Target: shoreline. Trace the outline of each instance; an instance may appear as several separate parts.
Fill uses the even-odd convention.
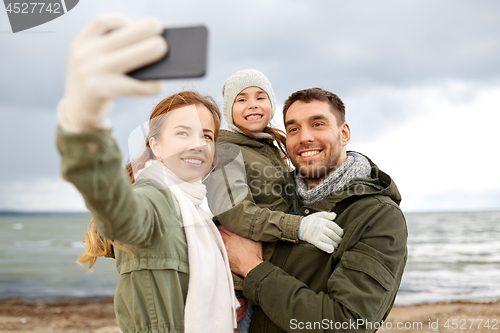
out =
[[[18,299],[0,300],[0,333],[7,332],[25,332],[44,333],[48,332],[61,333],[119,333],[115,318],[112,298],[97,300],[82,299],[39,301],[34,300],[28,301]],[[491,328],[481,326],[478,330],[479,319],[488,320],[491,327],[495,319],[497,323],[496,327],[500,331],[500,302],[487,303],[460,302],[407,305],[395,305],[379,332],[499,332]],[[402,329],[395,329],[399,323],[403,324]],[[457,324],[457,329],[453,329],[452,322]],[[472,319],[476,320],[471,330]],[[448,319],[449,327],[444,326]]]

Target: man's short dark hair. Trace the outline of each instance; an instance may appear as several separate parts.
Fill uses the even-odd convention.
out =
[[[306,89],[295,92],[291,95],[288,98],[285,102],[283,110],[283,118],[285,119],[286,114],[289,108],[294,102],[299,101],[309,103],[315,100],[321,101],[329,103],[333,113],[335,115],[338,125],[342,125],[345,121],[345,108],[344,104],[340,98],[333,93],[320,88],[309,88],[311,89]]]

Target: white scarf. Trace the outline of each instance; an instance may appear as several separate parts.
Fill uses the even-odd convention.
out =
[[[236,325],[236,310],[239,304],[235,296],[232,277],[225,247],[218,230],[200,206],[206,194],[206,186],[199,181],[195,182],[188,182],[184,181],[158,161],[148,161],[143,169],[138,173],[137,180],[144,179],[152,179],[169,188],[179,205],[187,241],[189,266],[189,279],[188,290],[185,308],[184,325],[186,333],[197,333],[201,332],[214,333],[232,333]]]

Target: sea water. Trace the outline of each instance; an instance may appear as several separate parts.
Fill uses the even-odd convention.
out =
[[[408,260],[396,303],[402,305],[456,301],[500,301],[500,212],[475,212],[461,213],[406,213],[409,234],[408,243]],[[79,266],[75,261],[84,248],[82,242],[88,226],[89,218],[87,214],[45,214],[33,215],[0,216],[0,299],[13,298],[36,300],[70,298],[99,299],[113,296],[118,276],[113,259],[100,258],[91,273],[86,272],[86,267]]]
[[[15,298],[34,300],[40,300],[70,298],[102,298],[113,296],[118,276],[113,259],[103,258],[99,259],[92,272],[88,273],[85,268],[75,263],[79,255],[84,249],[83,241],[90,219],[88,214],[22,214],[11,216],[0,216],[0,299]]]
[[[425,303],[460,301],[487,302],[500,300],[500,212],[456,212],[446,213],[406,214],[409,234],[408,243],[408,260],[396,302],[401,305]]]

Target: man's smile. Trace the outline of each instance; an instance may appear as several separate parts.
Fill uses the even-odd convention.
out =
[[[309,149],[311,150],[307,150],[299,152],[299,156],[300,156],[302,160],[310,160],[318,158],[320,154],[321,154],[323,150],[317,149]]]

